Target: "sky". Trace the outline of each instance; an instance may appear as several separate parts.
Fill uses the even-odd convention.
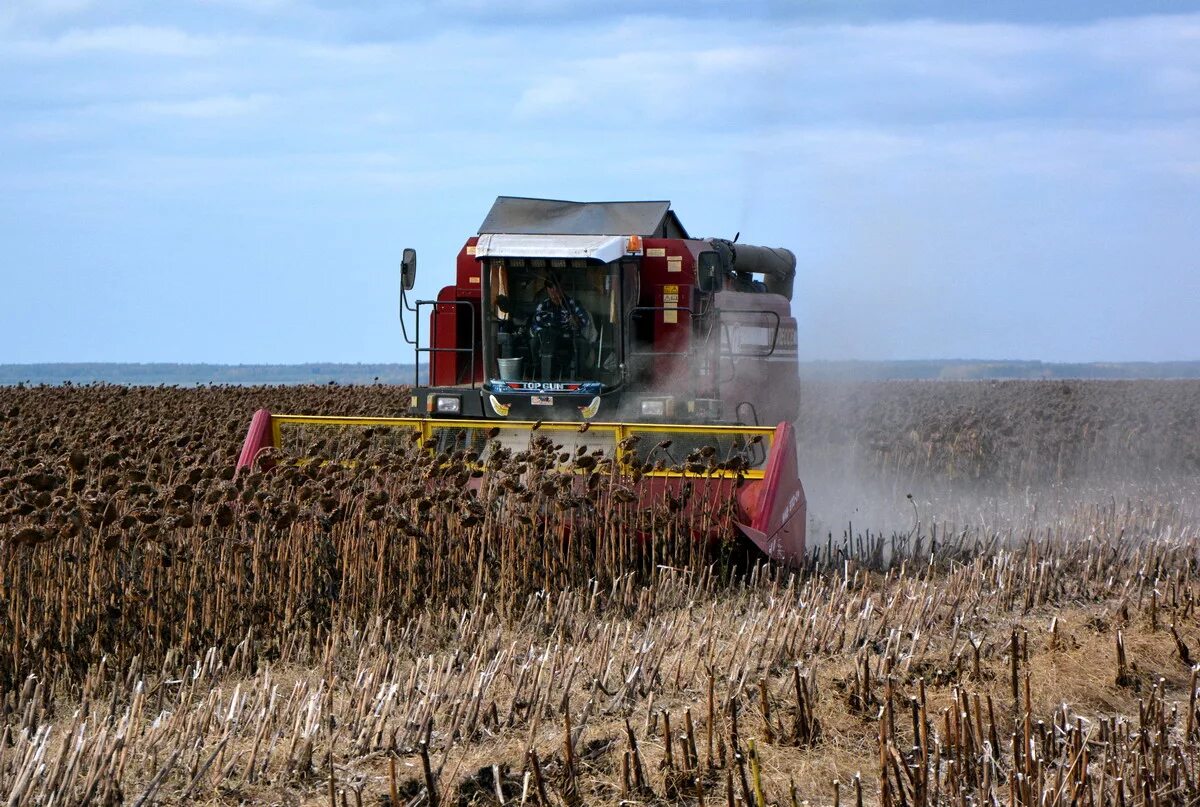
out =
[[[702,0],[455,0],[415,3],[296,0],[6,0],[0,4],[0,363],[71,361],[267,363],[410,361],[398,322],[398,267],[403,247],[419,252],[416,297],[429,299],[452,278],[455,255],[499,194],[579,200],[668,199],[690,233],[793,249],[799,260],[795,300],[802,359],[974,358],[1097,361],[1200,359],[1200,3],[1051,0],[1009,3]]]

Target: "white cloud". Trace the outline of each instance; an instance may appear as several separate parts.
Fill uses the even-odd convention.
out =
[[[971,118],[1094,116],[1138,116],[1162,99],[1200,112],[1200,96],[1193,87],[1200,70],[1200,14],[1170,18],[1137,18],[1071,26],[948,23],[935,21],[874,23],[861,25],[792,23],[767,27],[753,20],[717,28],[705,23],[670,20],[674,36],[646,38],[645,25],[624,24],[601,32],[559,31],[560,45],[538,60],[513,111],[520,119],[580,114],[599,121],[618,108],[628,118],[689,120],[700,126],[744,125],[748,122],[805,121],[839,119],[914,121]],[[710,108],[711,115],[697,117],[698,106]]]
[[[23,12],[40,17],[55,17],[76,14],[96,5],[95,0],[22,0],[19,4]]]
[[[546,113],[568,110],[579,105],[584,101],[578,81],[563,77],[551,77],[538,81],[524,91],[518,100],[514,112],[519,117],[534,117]]]
[[[22,25],[38,25],[76,15],[88,10],[95,5],[95,0],[13,0],[0,6],[0,31]]]
[[[199,0],[200,5],[214,7],[230,7],[260,14],[271,13],[277,13],[293,5],[292,0]]]
[[[106,53],[145,56],[199,57],[212,54],[218,50],[220,42],[211,38],[193,35],[175,26],[122,25],[86,29],[82,28],[70,30],[54,38],[35,40],[18,40],[7,46],[12,54],[40,58],[66,58],[97,55]]]
[[[348,64],[384,64],[402,57],[401,49],[390,43],[294,43],[281,42],[277,45],[293,48],[301,55],[331,62],[338,62]]]
[[[143,102],[137,105],[137,109],[151,114],[172,117],[203,119],[236,117],[260,112],[271,100],[267,95],[257,94],[246,96],[216,96],[176,101]]]

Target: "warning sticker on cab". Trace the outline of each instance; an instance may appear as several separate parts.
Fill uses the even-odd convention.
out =
[[[672,310],[678,308],[679,298],[679,286],[676,284],[667,284],[663,286],[663,308],[668,310],[663,310],[663,323],[668,324],[678,324],[678,316],[677,311]]]

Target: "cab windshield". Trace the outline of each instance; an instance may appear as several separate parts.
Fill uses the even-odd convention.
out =
[[[607,385],[616,383],[618,366],[619,264],[579,259],[505,258],[488,261],[488,301],[490,329],[495,349],[491,377],[509,381],[599,381]]]

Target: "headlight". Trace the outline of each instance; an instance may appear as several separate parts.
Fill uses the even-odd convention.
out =
[[[719,399],[703,398],[698,398],[688,402],[688,410],[699,417],[710,419],[719,419],[721,414],[721,403]]]
[[[666,413],[666,403],[665,399],[647,399],[640,402],[642,416],[651,417],[663,417]]]
[[[434,411],[438,414],[461,414],[461,397],[457,396],[435,396],[434,401]]]

